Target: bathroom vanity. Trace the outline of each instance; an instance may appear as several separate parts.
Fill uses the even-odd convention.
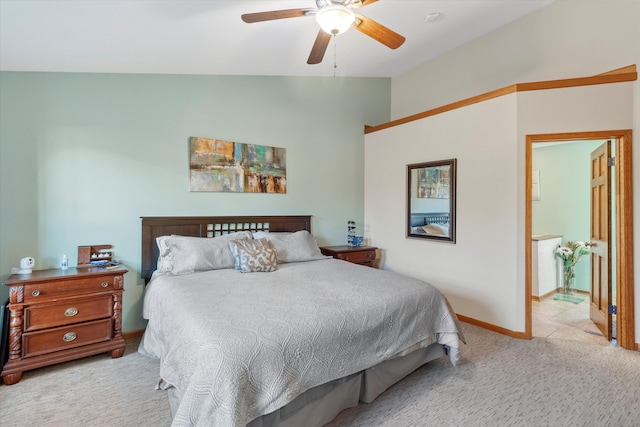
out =
[[[535,299],[543,298],[554,292],[562,283],[561,270],[558,265],[559,259],[555,255],[556,248],[561,245],[561,236],[555,235],[532,235],[532,253],[531,257],[532,273],[532,297]]]

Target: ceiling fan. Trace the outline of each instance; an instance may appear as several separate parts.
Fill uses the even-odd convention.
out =
[[[400,47],[405,42],[405,37],[374,21],[359,14],[355,13],[354,9],[358,9],[378,1],[379,0],[314,0],[318,9],[306,8],[290,9],[243,14],[241,17],[244,22],[251,23],[288,18],[314,16],[321,28],[318,33],[307,62],[309,64],[319,64],[323,58],[331,37],[343,33],[352,26],[357,30],[392,49]]]

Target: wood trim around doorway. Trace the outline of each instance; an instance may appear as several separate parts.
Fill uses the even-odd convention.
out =
[[[636,347],[634,324],[634,277],[633,254],[633,212],[632,169],[632,134],[630,130],[619,137],[616,147],[616,224],[616,248],[617,254],[624,254],[623,257],[617,255],[616,268],[617,266],[616,279],[617,303],[618,308],[617,323],[617,339],[621,346],[628,349]]]
[[[616,303],[618,310],[616,321],[617,325],[617,343],[625,349],[638,350],[638,346],[635,342],[635,333],[633,249],[633,202],[632,179],[632,130],[615,130],[611,131],[600,131],[548,134],[526,135],[526,152],[525,230],[525,338],[532,339],[532,283],[531,279],[532,265],[531,261],[532,207],[531,198],[532,186],[532,143],[589,140],[616,139],[616,195],[616,275]]]

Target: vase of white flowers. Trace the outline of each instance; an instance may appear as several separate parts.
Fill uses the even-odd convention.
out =
[[[590,252],[590,243],[579,241],[568,241],[564,246],[560,246],[555,250],[555,255],[563,261],[563,280],[562,293],[566,296],[555,298],[558,299],[562,299],[569,300],[573,302],[579,302],[583,299],[578,297],[578,301],[566,297],[571,297],[574,292],[575,276],[575,265],[581,260],[584,255],[588,255]]]

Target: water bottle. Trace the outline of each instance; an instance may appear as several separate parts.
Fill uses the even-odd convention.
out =
[[[66,255],[64,255],[62,256],[61,265],[61,269],[63,270],[67,270],[68,268],[68,259]]]

